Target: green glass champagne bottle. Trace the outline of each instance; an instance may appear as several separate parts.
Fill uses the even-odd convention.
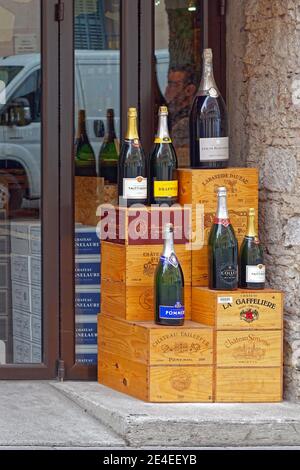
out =
[[[163,325],[178,326],[183,325],[185,313],[184,304],[184,278],[182,270],[174,249],[174,228],[172,224],[166,224],[164,230],[164,248],[157,267],[156,269],[154,285],[154,295],[155,323]]]
[[[227,205],[227,191],[225,187],[218,187],[218,204],[217,211],[213,225],[210,232],[208,245],[209,261],[209,285],[210,289],[223,290],[236,290],[238,287],[238,243],[232,226],[229,219]]]
[[[114,109],[107,109],[107,131],[100,149],[99,156],[99,176],[104,178],[106,184],[116,184],[117,182],[118,167],[119,155],[119,144],[116,135],[115,131],[114,118]]]
[[[149,163],[150,167],[149,170],[150,200],[151,204],[166,204],[170,206],[174,204],[178,201],[177,158],[176,153],[169,134],[167,118],[168,118],[168,110],[166,106],[161,106],[159,109],[159,121],[157,134],[154,143],[154,147],[151,154]]]
[[[148,197],[147,186],[147,165],[145,155],[139,139],[137,128],[137,112],[136,108],[129,108],[128,113],[128,126],[126,135],[121,148],[118,169],[118,182],[119,198],[120,204],[129,207],[135,204],[147,204]]]
[[[255,227],[255,209],[249,208],[247,232],[241,246],[239,266],[239,287],[247,289],[264,289],[265,285],[265,268],[263,254],[263,248],[258,238]]]
[[[96,169],[96,161],[94,152],[89,140],[86,129],[86,119],[85,110],[79,110],[78,117],[78,125],[74,151],[75,159],[75,176],[97,176]]]

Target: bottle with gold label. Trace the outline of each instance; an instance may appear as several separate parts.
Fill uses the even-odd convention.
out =
[[[151,204],[166,204],[170,206],[178,201],[177,158],[176,153],[169,134],[168,125],[168,110],[166,106],[161,106],[159,109],[159,121],[157,134],[155,138],[154,145],[149,161],[150,168],[149,171],[149,186],[150,200]]]
[[[137,128],[137,112],[136,108],[128,108],[128,125],[127,132],[122,144],[118,168],[118,177],[119,199],[121,204],[129,207],[135,204],[147,204],[147,167],[145,155],[139,139]]]
[[[255,210],[250,207],[248,217],[248,225],[246,235],[241,246],[239,266],[239,287],[247,289],[264,289],[265,285],[265,267],[263,257],[263,249],[256,232],[255,225]]]

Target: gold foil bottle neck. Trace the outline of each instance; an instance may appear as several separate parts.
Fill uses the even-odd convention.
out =
[[[250,208],[248,212],[248,222],[246,235],[249,237],[257,237],[257,235],[255,227],[255,210],[254,208]]]
[[[167,106],[160,106],[159,109],[159,113],[160,117],[162,115],[168,115],[168,110]]]

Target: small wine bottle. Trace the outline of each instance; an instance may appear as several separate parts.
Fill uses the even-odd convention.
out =
[[[129,108],[128,113],[128,126],[126,135],[121,148],[118,170],[118,183],[120,203],[128,207],[134,204],[147,204],[147,167],[145,155],[140,142],[137,129],[137,112],[136,108]]]
[[[204,49],[203,58],[203,73],[199,89],[194,99],[190,115],[190,162],[192,168],[207,168],[214,169],[227,167],[229,156],[228,121],[226,105],[218,89],[214,78],[213,69],[213,57],[211,49]]]
[[[118,167],[119,155],[119,144],[116,135],[115,131],[114,118],[114,109],[107,109],[107,131],[100,149],[99,156],[99,170],[98,175],[104,178],[105,184],[117,184]]]
[[[159,121],[157,134],[154,142],[154,146],[150,158],[149,180],[150,190],[150,198],[151,204],[166,204],[170,206],[178,201],[177,158],[176,153],[169,134],[167,118],[168,118],[168,110],[166,106],[161,106],[159,109]]]
[[[97,176],[96,171],[96,161],[94,152],[89,140],[86,130],[86,118],[84,110],[79,110],[78,117],[78,125],[74,151],[75,159],[75,176]]]
[[[184,278],[182,270],[174,249],[174,228],[172,224],[166,224],[164,230],[164,235],[165,239],[163,252],[155,272],[154,296],[155,320],[157,324],[176,326],[183,325],[185,312],[184,305]]]
[[[238,243],[232,226],[229,219],[227,205],[227,191],[225,187],[218,187],[218,204],[216,216],[210,232],[208,245],[209,251],[209,285],[210,289],[223,290],[236,290],[238,287]]]
[[[241,246],[239,266],[239,287],[247,289],[264,289],[265,285],[265,268],[263,256],[263,249],[256,232],[255,225],[255,210],[250,207],[248,217],[248,223],[246,235]]]

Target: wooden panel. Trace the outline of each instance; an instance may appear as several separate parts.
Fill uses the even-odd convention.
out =
[[[126,257],[126,286],[153,286],[156,267],[163,249],[163,245],[142,245],[140,246],[133,246],[123,247],[127,254]],[[191,251],[186,249],[184,245],[177,245],[176,252],[183,271],[185,285],[191,285]],[[112,264],[109,268],[113,271],[115,268]]]
[[[283,293],[271,289],[257,290],[249,290],[241,289],[229,292],[223,291],[215,291],[200,287],[193,287],[193,320],[210,325],[214,325],[219,329],[229,330],[270,329],[281,329],[283,320]],[[212,311],[217,312],[214,317]]]
[[[89,177],[75,176],[75,222],[82,223],[82,224],[96,226],[99,221],[99,217],[96,216],[97,207],[104,202],[104,179],[99,177]]]
[[[282,364],[282,332],[279,330],[263,331],[216,331],[216,339],[217,367],[238,367],[242,366],[253,367],[280,367]]]
[[[125,282],[126,276],[126,251],[124,246],[102,241],[101,244],[101,280],[109,280],[115,282]]]
[[[125,287],[125,283],[116,283],[102,279],[101,288],[101,312],[105,314],[123,318],[130,321],[152,321],[154,317],[153,294],[154,295],[153,287]],[[184,287],[185,301],[185,317],[187,320],[191,319],[191,286]]]
[[[143,400],[148,400],[148,370],[147,365],[122,358],[118,355],[109,353],[99,349],[98,354],[98,382],[119,391]]]
[[[282,399],[282,368],[272,368],[217,368],[216,373],[216,402],[280,402]]]
[[[203,366],[199,367],[195,366],[184,366],[180,367],[172,366],[154,366],[150,368],[150,391],[149,398],[151,402],[212,402],[212,386],[213,368],[210,366]]]

